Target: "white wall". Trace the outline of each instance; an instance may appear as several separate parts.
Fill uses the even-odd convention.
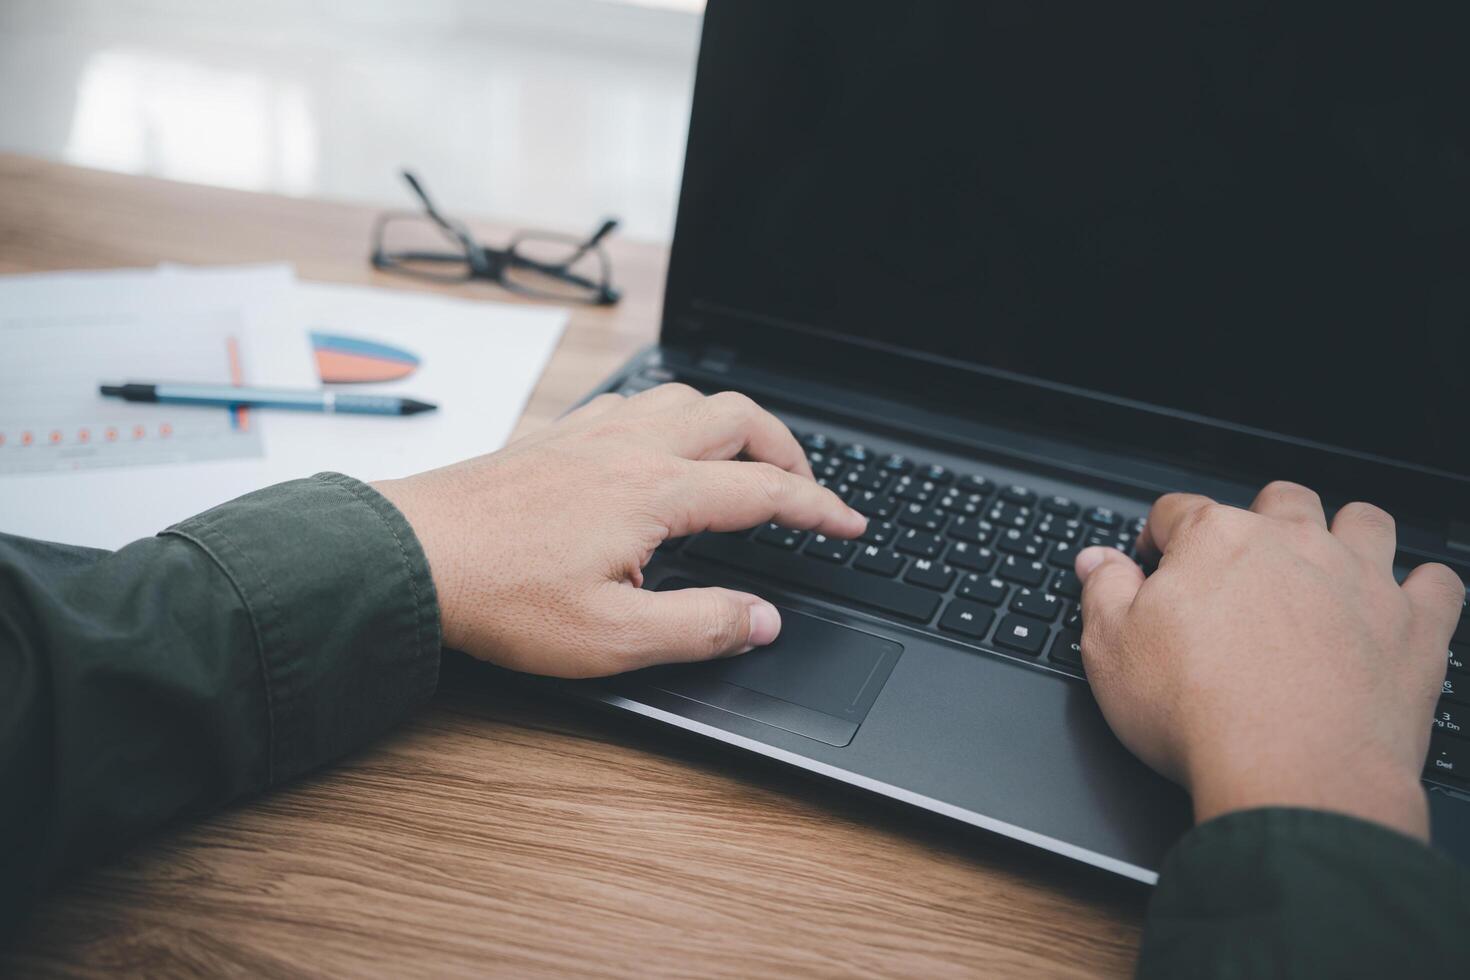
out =
[[[583,230],[607,213],[624,218],[627,235],[665,241],[671,233],[698,37],[700,0],[228,0],[5,0],[0,5],[0,147],[91,166],[226,186],[398,205],[409,201],[395,173],[404,164],[417,169],[446,208],[533,225]]]

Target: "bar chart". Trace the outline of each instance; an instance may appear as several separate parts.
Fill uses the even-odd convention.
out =
[[[240,317],[222,312],[153,317],[146,323],[132,317],[0,317],[0,342],[6,354],[0,360],[0,475],[262,456],[263,446],[259,426],[235,413],[218,409],[126,403],[98,395],[98,383],[135,379],[238,383],[240,379]]]

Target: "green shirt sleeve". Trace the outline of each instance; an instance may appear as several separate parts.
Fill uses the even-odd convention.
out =
[[[1137,973],[1145,978],[1366,977],[1463,976],[1470,948],[1470,889],[1464,869],[1448,857],[1390,829],[1344,815],[1303,809],[1269,808],[1227,814],[1194,828],[1167,856],[1150,906]]]
[[[405,718],[437,685],[440,650],[438,607],[425,556],[406,521],[391,504],[365,484],[338,474],[323,474],[254,492],[113,552],[56,545],[0,534],[0,933],[58,871],[86,862],[171,819],[204,811],[285,780],[350,751]]]

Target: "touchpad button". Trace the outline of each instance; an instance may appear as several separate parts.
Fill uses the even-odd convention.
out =
[[[898,643],[782,607],[782,630],[774,644],[736,657],[701,663],[656,668],[631,675],[657,689],[834,745],[848,744],[881,690],[904,648]],[[692,587],[696,584],[676,577],[659,585],[659,591]]]

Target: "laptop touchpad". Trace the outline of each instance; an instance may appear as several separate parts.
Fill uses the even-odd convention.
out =
[[[739,656],[710,662],[655,668],[628,676],[666,693],[837,746],[847,746],[889,676],[903,649],[898,643],[782,607],[782,630],[774,644]],[[659,591],[691,587],[696,584],[676,577],[659,585]]]

